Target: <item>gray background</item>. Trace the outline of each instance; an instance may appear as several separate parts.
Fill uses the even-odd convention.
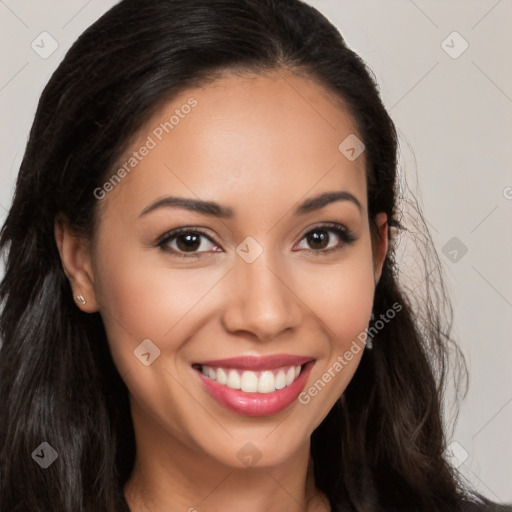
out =
[[[323,12],[341,31],[348,44],[366,60],[378,79],[383,99],[399,130],[401,142],[401,171],[420,202],[443,265],[455,312],[454,332],[467,359],[470,372],[470,390],[461,408],[458,424],[450,435],[450,454],[461,475],[481,492],[498,501],[512,501],[512,380],[509,372],[512,359],[512,240],[511,236],[512,188],[511,160],[512,108],[512,0],[386,0],[317,0],[309,2]],[[0,125],[0,223],[10,205],[15,180],[39,96],[45,84],[69,47],[81,32],[116,2],[111,0],[0,0],[0,38],[2,48],[0,78],[0,106],[2,118]],[[41,32],[48,32],[59,46],[50,56],[40,54],[51,50],[51,40]],[[407,252],[407,240],[400,239],[400,251]]]

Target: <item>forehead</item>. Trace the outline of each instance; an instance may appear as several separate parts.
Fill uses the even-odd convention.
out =
[[[357,194],[366,209],[366,183],[364,153],[355,159],[349,159],[338,147],[349,137],[359,137],[355,123],[340,99],[312,79],[285,71],[276,71],[263,75],[227,75],[205,86],[188,89],[160,108],[138,133],[137,139],[121,158],[112,174],[124,167],[121,180],[116,179],[102,206],[112,203],[141,208],[149,201],[166,194],[196,197],[234,204],[238,200],[244,205],[249,194],[252,202],[273,196],[280,202],[293,204],[313,190],[317,192],[347,189]]]

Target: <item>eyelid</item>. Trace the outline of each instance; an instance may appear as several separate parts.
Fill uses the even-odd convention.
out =
[[[200,228],[195,226],[180,226],[182,227],[172,229],[167,231],[158,237],[154,245],[160,245],[168,240],[181,234],[190,233],[196,233],[202,235],[216,245],[220,245],[213,237],[204,231],[204,228]]]
[[[331,230],[337,232],[341,232],[345,235],[350,238],[354,241],[357,239],[353,231],[342,224],[337,222],[320,222],[307,227],[304,229],[298,239],[299,241],[301,240],[312,231],[323,229],[327,230]]]

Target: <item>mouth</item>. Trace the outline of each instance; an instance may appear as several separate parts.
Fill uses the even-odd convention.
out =
[[[315,362],[311,357],[284,355],[265,357],[254,357],[250,356],[194,363],[192,366],[201,380],[206,391],[218,402],[232,411],[245,415],[254,416],[264,416],[277,413],[289,406],[294,402],[304,387],[308,376]]]

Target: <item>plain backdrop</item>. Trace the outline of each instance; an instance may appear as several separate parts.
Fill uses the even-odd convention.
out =
[[[466,357],[470,373],[469,392],[461,407],[458,423],[450,436],[450,456],[462,475],[484,494],[498,501],[512,501],[512,380],[511,376],[512,350],[512,172],[512,71],[512,2],[508,0],[311,0],[340,30],[350,47],[360,54],[374,72],[385,104],[396,124],[400,135],[400,173],[412,186],[415,196],[420,202],[443,266],[455,313],[454,333]],[[0,135],[0,220],[2,224],[12,199],[13,188],[40,93],[67,50],[82,31],[117,1],[111,0],[0,0],[0,38],[2,47],[0,77],[1,130]]]

